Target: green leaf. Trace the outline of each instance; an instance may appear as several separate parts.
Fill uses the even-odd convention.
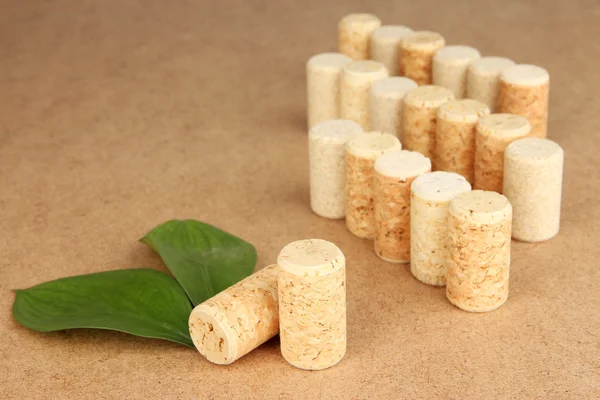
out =
[[[199,304],[253,273],[256,264],[257,256],[254,246],[239,238],[210,225],[193,220],[172,220],[158,226],[148,233],[141,241],[156,251],[184,289],[195,306]]]
[[[188,319],[192,309],[188,298],[176,281],[166,274],[152,269],[125,269],[71,277],[48,282],[23,290],[16,290],[16,297],[13,307],[13,317],[23,326],[39,332],[45,332],[76,328],[93,328],[114,330],[144,337],[167,340],[194,347],[189,334]]]

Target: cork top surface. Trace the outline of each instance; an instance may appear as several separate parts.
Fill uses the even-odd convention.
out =
[[[504,153],[506,159],[512,159],[533,162],[543,162],[556,157],[562,158],[564,154],[562,147],[552,140],[540,138],[524,138],[516,140],[508,145]]]
[[[510,114],[500,113],[483,116],[479,120],[477,126],[477,131],[486,136],[492,135],[507,138],[524,136],[530,132],[531,126],[527,119],[521,116]]]
[[[370,88],[371,93],[377,97],[394,98],[401,99],[409,91],[418,87],[418,84],[412,79],[404,77],[389,77],[373,82]]]
[[[480,117],[491,114],[488,106],[476,100],[470,99],[462,99],[460,100],[451,100],[441,106],[438,110],[438,118],[454,122],[476,122]]]
[[[515,62],[509,59],[504,57],[490,56],[486,56],[473,61],[469,64],[469,68],[474,72],[478,74],[485,75],[497,75],[504,69],[511,66],[515,65]]]
[[[536,86],[548,83],[550,78],[546,69],[538,66],[526,64],[512,65],[504,69],[501,74],[501,79],[506,83],[525,86]]]
[[[376,16],[372,14],[366,13],[353,13],[345,16],[340,20],[339,25],[355,25],[360,26],[364,25],[377,26],[381,25],[381,20]]]
[[[403,39],[414,32],[411,28],[401,25],[385,25],[376,29],[372,34],[372,39],[390,41],[398,41]]]
[[[223,365],[229,364],[235,360],[237,353],[237,343],[235,339],[235,334],[226,322],[216,317],[221,311],[217,308],[203,303],[195,307],[190,315],[188,322],[190,331],[198,340],[194,340],[194,344],[199,352],[208,360],[213,363]]]
[[[330,69],[335,71],[339,71],[345,66],[353,62],[353,60],[349,57],[343,54],[334,52],[328,53],[323,53],[315,55],[310,58],[307,63],[309,67],[323,69]]]
[[[452,46],[447,46],[440,49],[434,54],[434,59],[440,61],[447,63],[466,64],[481,57],[480,52],[476,49],[472,47],[463,45],[450,45]]]
[[[454,99],[455,97],[452,91],[444,87],[435,85],[424,85],[409,91],[404,97],[404,103],[415,107],[432,108],[436,108],[449,101]]]
[[[392,178],[403,179],[411,178],[430,171],[431,169],[431,160],[418,152],[405,150],[398,151],[388,152],[376,159],[374,166],[375,171],[381,174]]]
[[[337,119],[333,120],[329,120],[318,123],[311,128],[309,132],[310,139],[327,141],[339,143],[347,142],[352,136],[363,131],[361,126],[354,121],[341,119]]]
[[[506,197],[496,192],[479,190],[472,191],[463,193],[458,195],[451,201],[449,211],[454,216],[480,223],[492,223],[500,221],[506,218],[512,212],[512,206]]]
[[[354,135],[349,141],[347,145],[347,152],[358,157],[365,158],[374,159],[388,151],[401,150],[401,145],[399,139],[394,135],[386,133],[376,132],[365,132]]]
[[[293,242],[285,246],[278,255],[277,262],[280,268],[299,275],[312,274],[324,275],[337,271],[345,262],[345,257],[341,250],[334,244],[328,241],[320,239],[307,239]]]
[[[430,31],[417,31],[405,37],[402,41],[402,47],[408,49],[429,51],[439,49],[445,45],[445,40],[443,36],[439,33]]]
[[[345,73],[350,74],[380,74],[387,71],[386,67],[380,62],[372,60],[359,60],[351,63],[347,65],[343,69]]]
[[[417,177],[411,184],[411,192],[415,195],[426,200],[442,202],[449,202],[457,195],[471,190],[471,185],[463,176],[453,172],[437,171],[423,174]]]

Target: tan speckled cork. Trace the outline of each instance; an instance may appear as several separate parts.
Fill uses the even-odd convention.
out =
[[[437,286],[445,286],[446,278],[448,251],[448,208],[451,200],[457,195],[471,190],[471,186],[464,177],[455,173],[438,171],[424,174],[416,178],[411,184],[410,223],[411,230],[410,237],[411,248],[410,259],[411,271],[414,277],[426,284]]]
[[[449,208],[449,254],[447,266],[446,295],[449,301],[462,310],[473,312],[485,312],[495,310],[505,302],[508,296],[510,259],[512,208],[510,203],[503,195],[493,192],[476,190],[456,196],[451,202]]]
[[[505,148],[512,142],[528,135],[531,128],[529,122],[523,117],[511,114],[491,114],[480,118],[476,126],[476,140],[474,164],[474,178],[473,185],[474,189],[502,192],[503,185],[504,153]]]
[[[389,25],[380,27],[374,31],[371,37],[371,58],[376,61],[382,62],[388,70],[390,76],[398,76],[400,72],[401,43],[404,38],[414,32],[409,27],[398,25]]]
[[[418,86],[413,80],[403,77],[391,77],[376,81],[371,86],[369,95],[370,113],[370,125],[372,130],[396,135],[402,141],[403,137],[402,128],[402,119],[403,99],[406,93]]]
[[[217,364],[230,364],[254,349],[277,334],[279,330],[279,320],[277,290],[277,265],[273,264],[264,268],[195,307],[189,318],[190,334],[194,344],[200,353],[208,360]]]
[[[408,263],[410,259],[410,210],[411,184],[417,176],[431,171],[431,163],[429,159],[421,154],[416,152],[402,150],[387,153],[377,158],[374,167],[374,210],[375,218],[374,247],[376,255],[386,261],[394,263]]]
[[[308,127],[310,128],[316,124],[325,120],[336,119],[340,118],[340,78],[343,67],[353,62],[349,57],[338,53],[323,53],[314,56],[309,59],[306,65],[307,83],[307,95]]]
[[[435,165],[438,170],[458,173],[463,176],[472,184],[474,180],[474,161],[476,130],[476,125],[480,117],[490,114],[490,110],[486,105],[471,99],[449,101],[440,107],[437,114]]]
[[[501,113],[510,113],[523,116],[528,119],[531,125],[530,137],[546,138],[547,131],[550,76],[544,68],[532,65],[516,65],[504,69],[500,77],[499,91],[497,101],[497,110]]]
[[[526,138],[512,142],[506,149],[504,155],[504,194],[509,200],[513,207],[513,226],[512,235],[515,239],[528,242],[537,242],[547,240],[555,236],[559,232],[560,224],[562,184],[564,155],[563,149],[556,143],[548,139],[534,138]]]
[[[348,14],[341,19],[338,25],[338,52],[344,54],[355,60],[365,60],[370,58],[370,39],[373,32],[381,26],[381,20],[374,15],[364,13]]]
[[[362,126],[363,130],[369,130],[370,124],[369,99],[369,90],[373,82],[383,79],[388,77],[388,72],[382,63],[370,60],[364,61],[356,61],[344,67],[341,78],[341,87],[340,91],[341,105],[341,117],[358,123]]]
[[[402,40],[401,45],[400,75],[414,80],[420,85],[428,85],[432,83],[432,61],[434,53],[445,46],[445,38],[440,34],[435,32],[425,31],[417,31],[407,36]]]
[[[467,87],[467,69],[469,64],[475,60],[479,59],[481,56],[478,50],[470,46],[458,45],[454,45],[441,48],[433,55],[432,74],[432,83],[450,89],[458,100],[466,97]]]
[[[514,61],[503,57],[483,57],[474,61],[468,66],[467,89],[467,97],[471,99],[477,100],[487,105],[493,113],[495,112],[501,72],[506,68],[515,65]]]
[[[346,224],[351,233],[361,238],[372,239],[374,234],[373,168],[376,158],[385,153],[391,151],[401,150],[401,145],[397,137],[391,134],[376,132],[356,134],[348,143],[346,149],[346,168],[347,176],[346,195],[347,199],[346,214]]]
[[[343,357],[346,350],[346,297],[345,274],[345,257],[339,248],[332,243],[321,239],[310,239],[293,242],[284,247],[278,257],[279,272],[278,283],[281,351],[284,358],[295,367],[308,370],[320,370],[336,365]]]

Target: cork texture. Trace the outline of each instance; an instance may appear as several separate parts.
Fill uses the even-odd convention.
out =
[[[394,134],[399,140],[403,140],[402,120],[403,100],[406,93],[418,86],[413,80],[403,77],[391,77],[376,81],[371,86],[369,93],[370,121],[371,130]]]
[[[417,31],[404,38],[401,45],[400,75],[414,80],[420,85],[431,85],[433,80],[432,69],[433,57],[436,51],[445,46],[445,40],[441,34],[435,32],[425,31]]]
[[[432,66],[432,83],[450,89],[458,100],[465,97],[467,93],[467,69],[470,63],[480,58],[481,56],[478,50],[470,46],[456,45],[443,47],[434,54]]]
[[[401,47],[401,43],[404,38],[413,32],[410,28],[400,25],[386,25],[378,28],[372,33],[370,46],[371,54],[371,58],[376,61],[383,63],[388,71],[390,76],[398,76],[400,73]]]
[[[481,102],[489,107],[492,112],[495,112],[499,88],[500,76],[503,69],[515,65],[515,62],[507,58],[503,57],[487,56],[489,57],[483,57],[470,63],[468,67],[467,76],[467,97]]]
[[[375,30],[381,26],[381,22],[379,18],[374,15],[362,13],[364,14],[350,14],[341,19],[338,25],[338,51],[355,60],[366,60],[370,58],[370,41],[371,35]]]

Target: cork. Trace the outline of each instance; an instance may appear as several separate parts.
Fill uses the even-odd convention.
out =
[[[564,151],[558,144],[548,139],[534,138],[526,138],[513,141],[505,150],[504,157],[504,194],[513,205],[513,226],[512,237],[518,240],[529,242],[537,242],[547,240],[558,234],[560,226],[561,200],[563,173]]]
[[[402,40],[401,45],[400,75],[407,77],[414,80],[420,85],[428,85],[432,84],[432,62],[435,52],[445,46],[445,39],[441,34],[429,31],[417,31],[409,35]]]
[[[340,92],[341,100],[341,118],[351,120],[360,124],[364,130],[369,130],[370,126],[369,97],[369,89],[374,82],[388,77],[388,72],[382,63],[370,60],[364,61],[356,61],[346,66],[342,71]]]
[[[454,100],[454,95],[449,89],[433,85],[421,86],[408,92],[403,99],[402,125],[403,129],[403,144],[406,149],[419,152],[433,160],[435,150],[435,146],[437,119],[437,110],[444,104],[451,100]]]
[[[342,68],[352,62],[350,58],[344,55],[337,53],[324,53],[313,56],[309,59],[306,65],[307,85],[307,97],[308,125],[309,129],[318,123],[327,120],[340,118],[340,79]]]
[[[208,360],[216,364],[231,364],[277,334],[279,330],[279,319],[277,289],[277,264],[266,267],[216,295],[194,308],[189,318],[189,326],[191,338],[198,351]]]
[[[446,281],[448,250],[448,210],[450,202],[457,195],[471,191],[471,186],[463,176],[450,172],[439,171],[424,174],[416,178],[411,185],[410,218],[410,234],[411,254],[410,261],[411,271],[414,277],[425,284],[436,286],[444,286]]]
[[[465,177],[468,182],[472,184],[474,180],[474,163],[476,128],[479,118],[490,114],[490,109],[484,104],[472,99],[451,100],[439,108],[437,114],[435,162],[435,166],[439,170],[457,173]]]
[[[500,75],[505,68],[515,65],[515,62],[507,58],[501,57],[488,56],[475,60],[468,66],[467,77],[467,97],[481,102],[487,105],[493,113],[495,112],[498,93],[499,89]]]
[[[506,197],[494,192],[475,190],[457,196],[450,202],[448,235],[449,241],[449,254],[447,266],[446,295],[449,301],[462,310],[473,312],[485,312],[494,310],[504,304],[508,297],[511,236],[512,206]]]
[[[382,62],[388,71],[390,76],[398,76],[400,73],[401,43],[404,38],[414,32],[410,28],[400,25],[388,25],[377,28],[371,35],[371,58],[376,61]]]
[[[361,126],[352,121],[338,119],[321,122],[313,127],[309,132],[309,177],[311,209],[318,215],[326,218],[337,219],[344,218],[346,205],[345,187],[346,185],[345,148],[348,141],[353,135],[362,132]]]
[[[377,158],[374,167],[374,210],[375,220],[374,247],[376,255],[387,262],[398,263],[408,263],[410,259],[410,209],[411,185],[415,178],[423,174],[431,171],[431,163],[429,159],[418,152],[402,151],[389,152]]]
[[[546,138],[547,134],[548,108],[549,102],[549,88],[550,78],[548,72],[543,68],[537,66],[521,64],[509,67],[504,69],[501,74],[500,79],[499,91],[497,101],[497,110],[501,113],[510,113],[523,116],[528,119],[531,125],[530,137]]]
[[[480,118],[476,126],[476,140],[474,164],[474,180],[473,185],[475,189],[494,191],[501,193],[503,188],[504,152],[505,148],[513,141],[524,137],[528,135],[531,128],[529,122],[523,117],[511,114],[491,114]]]
[[[461,45],[454,45],[441,48],[433,55],[432,74],[432,83],[450,89],[458,100],[465,97],[467,93],[467,69],[470,63],[480,58],[481,56],[480,52],[473,47]]]
[[[321,239],[310,239],[293,242],[284,247],[278,257],[279,272],[278,283],[281,352],[285,360],[295,367],[308,370],[321,370],[336,365],[344,356],[346,349],[346,297],[345,274],[345,257],[339,248],[332,243]]]
[[[341,19],[338,25],[338,52],[346,55],[354,60],[366,60],[370,58],[370,39],[373,32],[382,25],[379,18],[372,14],[360,13],[356,13],[347,15]]]
[[[373,169],[376,158],[385,153],[391,151],[401,150],[401,144],[395,135],[377,132],[356,134],[348,143],[346,149],[346,168],[347,176],[346,195],[347,199],[346,214],[346,225],[350,232],[361,238],[372,239],[374,235],[374,225]]]
[[[379,80],[372,83],[369,94],[370,122],[371,130],[393,134],[397,136],[399,140],[403,141],[402,120],[403,98],[407,92],[419,86],[413,80],[403,77],[391,77]]]

